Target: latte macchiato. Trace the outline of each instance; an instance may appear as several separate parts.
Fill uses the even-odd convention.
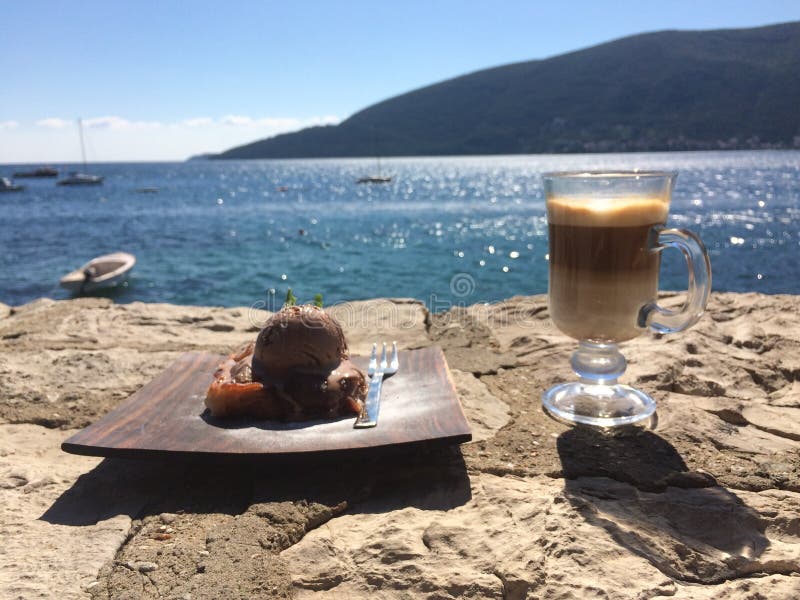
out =
[[[599,343],[613,343],[632,339],[642,332],[638,319],[641,308],[656,299],[661,254],[651,248],[652,228],[665,224],[669,207],[669,200],[650,197],[568,199],[549,197],[547,203],[550,243],[549,270],[549,292],[551,317],[560,331],[574,338]]]
[[[708,254],[699,238],[692,231],[665,227],[676,173],[668,171],[583,171],[544,173],[543,180],[549,227],[549,301],[552,320],[561,332],[580,341],[569,362],[578,380],[553,385],[542,394],[542,406],[547,413],[560,421],[600,427],[628,426],[651,418],[657,409],[655,401],[647,392],[619,383],[628,363],[616,344],[636,337],[648,329],[664,334],[680,332],[694,324],[702,315],[710,292],[711,270]],[[661,250],[672,247],[679,249],[685,257],[689,275],[686,301],[680,310],[669,310],[657,304]]]

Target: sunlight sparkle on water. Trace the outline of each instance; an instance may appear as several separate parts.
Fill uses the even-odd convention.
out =
[[[292,287],[305,296],[320,291],[332,302],[372,297],[449,298],[451,277],[465,272],[475,280],[474,293],[458,301],[483,302],[547,291],[547,220],[541,173],[556,170],[608,170],[624,165],[645,170],[676,170],[680,173],[672,198],[668,227],[686,227],[697,233],[712,252],[715,290],[800,294],[800,261],[796,260],[800,239],[800,151],[661,153],[386,159],[397,181],[392,186],[366,188],[353,184],[374,162],[363,159],[229,162],[205,161],[174,164],[97,164],[98,172],[106,177],[103,190],[54,188],[51,182],[30,182],[24,203],[5,203],[0,232],[5,252],[0,255],[0,302],[14,306],[42,296],[61,299],[69,296],[58,287],[58,277],[110,248],[135,252],[138,261],[129,286],[116,295],[115,302],[141,301],[233,306],[250,305],[272,288],[282,297],[292,272]],[[681,253],[663,253],[661,288],[685,290],[686,272]],[[158,196],[131,196],[139,181],[161,188]],[[355,284],[368,275],[369,285]]]

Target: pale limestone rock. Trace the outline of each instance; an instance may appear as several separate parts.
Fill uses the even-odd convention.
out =
[[[719,418],[719,414],[724,414],[722,399],[708,399],[674,393],[660,403],[659,410],[659,422],[658,431],[679,433],[700,439],[716,448],[764,456],[780,453],[790,454],[800,452],[800,442],[779,433],[782,427],[791,428],[792,424],[775,426],[774,431],[755,426],[747,426],[751,422],[743,416],[748,413],[764,416],[749,402],[729,400],[727,407],[731,414],[736,416],[727,415],[723,418]],[[736,426],[736,421],[745,426]]]
[[[13,452],[0,453],[0,482],[12,482],[11,486],[0,485],[0,567],[0,598],[85,598],[82,588],[94,580],[101,566],[112,558],[128,532],[132,520],[127,515],[114,515],[96,523],[49,522],[47,512],[56,500],[75,483],[78,477],[99,463],[101,459],[68,455],[60,451],[60,442],[72,432],[47,429],[33,425],[0,425],[0,444]]]
[[[116,305],[102,299],[85,298],[69,301],[40,300],[18,308],[13,316],[0,322],[0,349],[4,339],[12,342],[15,348],[36,350],[45,347],[53,349],[100,349],[119,347],[149,351],[177,351],[202,350],[228,352],[245,343],[252,341],[271,314],[261,309],[261,304],[233,309],[139,303]],[[342,324],[353,354],[368,354],[373,342],[396,340],[402,349],[430,345],[426,332],[428,313],[422,302],[406,299],[379,299],[338,304],[327,308]]]
[[[510,408],[506,403],[492,395],[481,381],[470,373],[466,373],[456,370],[451,370],[461,404],[472,431],[472,441],[478,441],[488,439],[493,436],[495,432],[507,424],[510,418]]]
[[[468,322],[478,327],[484,327],[490,331],[500,351],[515,355],[519,364],[532,364],[542,352],[546,352],[558,343],[567,344],[574,343],[560,333],[550,321],[546,296],[534,296],[528,297],[517,296],[497,303],[473,305],[467,308]]]
[[[692,584],[679,584],[674,587],[675,592],[673,598],[677,600],[726,600],[742,598],[743,599],[796,600],[800,594],[800,577],[792,575],[774,575],[765,577],[756,577],[726,582],[713,586],[700,586]]]
[[[770,395],[768,401],[771,406],[800,408],[800,379],[796,379],[789,385],[785,386],[773,394]]]
[[[775,433],[776,435],[796,441],[800,441],[800,408],[777,407],[762,405],[751,405],[744,408],[742,415],[750,424],[764,431]]]
[[[100,350],[78,349],[28,349],[0,354],[0,417],[11,422],[27,422],[53,426],[83,427],[89,424],[155,377],[181,354],[177,352],[149,352],[121,347]]]
[[[70,301],[55,301],[44,299],[17,308],[13,317],[0,321],[0,339],[12,340],[15,348],[35,351],[45,347],[52,349],[101,349],[121,347],[146,351],[173,351],[206,350],[224,352],[253,339],[268,314],[257,308],[184,307],[165,304],[148,304],[137,302],[119,305],[111,303],[108,299],[84,298]]]
[[[800,297],[714,293],[707,314],[692,330],[673,336],[643,335],[622,346],[630,364],[623,380],[651,392],[658,401],[658,419],[652,431],[614,436],[568,429],[543,415],[538,399],[545,387],[572,377],[568,360],[577,343],[561,334],[549,323],[545,296],[522,297],[430,315],[420,302],[405,300],[364,301],[330,308],[343,323],[353,354],[367,354],[373,341],[397,341],[403,349],[439,344],[444,350],[476,442],[462,446],[463,456],[441,451],[388,463],[383,460],[312,470],[185,469],[155,462],[99,461],[60,453],[57,444],[71,432],[0,424],[0,597],[116,597],[288,597],[292,585],[299,597],[452,598],[566,597],[743,599],[800,597],[799,537],[800,491]],[[116,305],[101,298],[56,302],[44,299],[16,308],[0,319],[0,420],[73,428],[94,421],[188,349],[224,353],[252,339],[269,314],[258,307],[231,309],[140,304]],[[661,303],[678,307],[683,296],[667,293]]]
[[[442,346],[447,356],[449,365],[453,368],[479,375],[496,372],[501,368],[515,366],[519,362],[517,356],[501,347],[496,335],[501,330],[497,328],[505,323],[505,315],[501,315],[499,319],[494,318],[494,311],[498,305],[477,305],[469,307],[455,307],[446,312],[432,315],[429,335],[434,342]]]
[[[404,349],[430,345],[426,330],[426,324],[429,318],[428,312],[423,303],[412,299],[378,299],[375,300],[344,302],[326,308],[341,324],[345,334],[351,354],[369,356],[373,343],[377,343],[397,341],[399,348]]]
[[[722,488],[681,489],[668,487],[663,493],[644,493],[629,485],[602,478],[585,478],[563,482],[546,478],[520,479],[482,474],[472,477],[471,496],[463,505],[441,510],[424,493],[404,509],[383,513],[376,504],[357,505],[347,514],[333,519],[281,554],[289,566],[298,598],[337,596],[353,598],[461,598],[587,597],[601,590],[610,598],[637,598],[674,594],[679,586],[687,583],[716,584],[755,573],[784,573],[800,571],[800,547],[796,525],[800,495],[787,492],[737,495]],[[770,591],[767,581],[763,585],[753,584],[751,590]]]

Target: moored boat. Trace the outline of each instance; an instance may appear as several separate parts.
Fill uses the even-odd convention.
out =
[[[113,287],[127,280],[129,274],[136,262],[135,256],[125,252],[118,252],[96,257],[81,267],[69,273],[60,279],[60,285],[74,293],[80,293],[89,292],[100,289]]]
[[[374,176],[364,176],[358,179],[357,182],[358,184],[373,183],[388,183],[392,181],[392,176],[372,175]]]
[[[56,169],[49,167],[42,167],[29,171],[25,171],[15,172],[13,175],[14,178],[50,178],[58,176],[58,172]]]
[[[58,185],[98,185],[103,183],[103,176],[92,175],[78,172],[73,172],[68,177],[57,182]]]
[[[103,183],[104,177],[80,172],[73,172],[65,179],[58,181],[58,185],[98,185]],[[82,120],[78,119],[79,134],[81,147],[82,160],[84,171],[86,170],[86,158],[82,124]]]
[[[25,187],[14,183],[11,179],[4,177],[0,178],[0,192],[9,192],[22,191]]]
[[[391,175],[383,175],[381,168],[381,156],[376,154],[376,160],[377,168],[375,174],[363,176],[356,180],[356,184],[377,184],[390,183],[393,179]],[[374,130],[373,132],[373,146],[377,147]]]

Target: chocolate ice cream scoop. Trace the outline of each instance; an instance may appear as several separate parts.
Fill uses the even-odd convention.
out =
[[[341,327],[332,317],[315,305],[286,306],[268,320],[255,342],[232,354],[219,368],[206,396],[206,403],[213,416],[247,416],[264,419],[301,420],[316,418],[329,418],[361,412],[368,385],[364,373],[350,361],[346,343]]]
[[[252,365],[254,380],[284,378],[291,371],[303,371],[313,373],[329,372],[349,356],[344,335],[340,325],[329,315],[320,308],[312,305],[286,306],[269,319],[259,334],[255,346]]]

